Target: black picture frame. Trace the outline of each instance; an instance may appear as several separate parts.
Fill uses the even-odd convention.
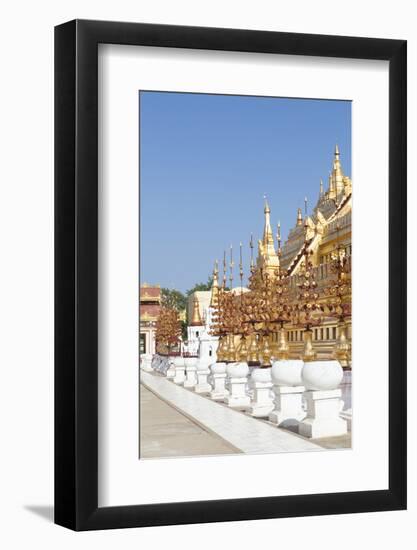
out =
[[[74,20],[55,27],[55,523],[76,530],[86,530],[333,514],[406,509],[406,112],[406,40],[394,40],[213,28],[206,28],[98,21]],[[389,347],[389,487],[385,490],[269,497],[111,507],[98,507],[98,352],[97,348],[98,320],[98,43],[167,47],[381,60],[389,61],[389,340],[396,344]]]

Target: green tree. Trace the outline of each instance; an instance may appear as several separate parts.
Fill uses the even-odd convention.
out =
[[[161,288],[162,304],[164,307],[173,308],[180,312],[186,309],[187,297],[181,292],[175,289]]]
[[[209,276],[206,283],[197,283],[184,294],[182,292],[175,289],[161,288],[162,304],[164,307],[177,309],[176,310],[180,313],[185,310],[186,312],[186,321],[181,321],[182,337],[185,341],[187,338],[188,314],[187,307],[187,301],[189,296],[196,291],[210,291],[213,283],[213,277]]]
[[[197,291],[210,291],[212,287],[213,282],[213,278],[214,277],[210,276],[207,281],[206,283],[197,283],[190,289],[186,291],[186,295],[189,296],[194,292]]]

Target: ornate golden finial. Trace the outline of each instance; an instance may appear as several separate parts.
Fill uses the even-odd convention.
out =
[[[330,199],[335,199],[336,197],[336,192],[333,175],[332,176],[332,172],[330,172],[329,175],[329,195],[328,195]]]
[[[199,307],[198,300],[196,295],[194,292],[193,305],[193,310],[192,317],[191,326],[202,326],[202,322]]]
[[[336,144],[335,148],[333,166],[332,176],[334,192],[335,192],[336,196],[343,192],[344,188],[343,178],[344,176],[341,166],[340,159],[340,154],[338,145]]]
[[[281,230],[280,221],[278,221],[277,226],[277,233],[276,235],[278,247],[278,255],[280,258],[281,254]]]
[[[264,202],[265,200],[264,213],[266,214],[270,214],[270,209],[269,205],[267,201],[267,197],[265,193],[264,196]]]
[[[231,243],[230,248],[230,265],[229,263],[230,271],[229,279],[230,283],[230,290],[232,290],[233,286],[233,269],[234,265],[233,258],[233,248]]]
[[[264,210],[265,220],[263,236],[263,239],[258,241],[258,258],[257,263],[260,268],[266,268],[272,275],[278,267],[279,269],[279,259],[275,247],[274,239],[270,219],[271,210],[265,196],[265,205]]]
[[[241,289],[242,291],[243,283],[243,276],[244,274],[243,269],[242,250],[242,242],[240,242],[240,254],[239,269],[240,283]]]
[[[304,221],[304,225],[305,241],[307,238],[307,233],[309,226],[307,216]]]
[[[273,236],[270,221],[270,215],[271,211],[265,195],[264,194],[265,205],[264,207],[265,221],[263,239],[263,244],[266,248],[272,244],[273,247],[274,243]]]
[[[213,273],[213,281],[211,290],[211,294],[210,307],[214,307],[217,305],[218,299],[219,286],[218,283],[218,260],[216,259],[214,268]]]
[[[323,181],[324,180],[320,179],[320,198],[322,197],[324,193],[323,186]]]
[[[223,262],[223,283],[222,285],[224,290],[226,288],[227,276],[226,272],[227,268],[226,257],[226,251],[224,251]]]
[[[253,274],[254,268],[253,249],[254,249],[253,234],[251,234],[249,245],[250,247],[250,269]]]
[[[301,208],[298,208],[297,213],[297,221],[296,225],[299,226],[303,225],[302,224],[302,215]]]

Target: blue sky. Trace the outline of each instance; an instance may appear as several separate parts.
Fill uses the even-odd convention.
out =
[[[254,234],[255,243],[263,234],[263,195],[267,195],[275,231],[276,222],[280,219],[283,239],[295,222],[297,207],[304,207],[304,196],[308,198],[310,212],[318,199],[320,177],[326,190],[335,144],[339,145],[344,173],[351,176],[351,103],[347,101],[318,100],[153,92],[140,92],[140,222],[141,240],[140,261],[141,281],[185,291],[197,282],[205,282],[211,273],[215,259],[222,260],[223,252],[233,244],[236,259],[240,240],[244,246],[245,275],[248,271],[250,233]]]

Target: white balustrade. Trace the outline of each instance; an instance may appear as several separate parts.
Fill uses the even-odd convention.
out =
[[[197,382],[196,369],[197,371],[196,365],[197,359],[194,357],[184,357],[185,369],[185,376],[184,387],[192,389],[196,386]]]
[[[343,369],[338,361],[314,361],[305,363],[302,372],[302,378],[306,390],[304,394],[307,405],[307,417],[299,424],[299,432],[301,436],[312,438],[332,437],[347,434],[347,421],[339,415],[343,408],[342,392],[339,386],[343,378]]]
[[[271,368],[261,367],[252,370],[251,377],[251,387],[253,391],[253,396],[249,411],[252,416],[260,418],[267,417],[274,407],[271,395],[272,382],[271,375]]]
[[[250,407],[250,398],[246,391],[246,387],[248,379],[249,368],[246,362],[239,362],[237,363],[229,363],[226,368],[228,379],[229,394],[225,398],[225,403],[230,407],[240,409],[245,409]]]
[[[175,375],[173,379],[173,382],[177,384],[183,384],[185,380],[185,367],[184,358],[180,356],[178,356],[174,358],[175,371]]]
[[[302,405],[302,400],[304,389],[301,375],[304,363],[300,360],[280,360],[274,362],[272,368],[272,375],[274,399],[274,408],[269,416],[269,420],[281,427],[293,429],[298,427],[299,423],[306,415]]]
[[[197,362],[197,383],[194,389],[195,392],[201,394],[209,394],[212,388],[208,381],[208,377],[210,374],[209,363],[204,359]]]
[[[224,401],[225,398],[229,393],[225,386],[227,374],[226,371],[226,363],[222,362],[214,363],[210,368],[211,372],[211,376],[213,383],[213,388],[209,394],[211,398],[216,401]]]
[[[140,357],[140,369],[146,372],[153,372],[152,363],[152,356],[148,354],[141,354]]]

